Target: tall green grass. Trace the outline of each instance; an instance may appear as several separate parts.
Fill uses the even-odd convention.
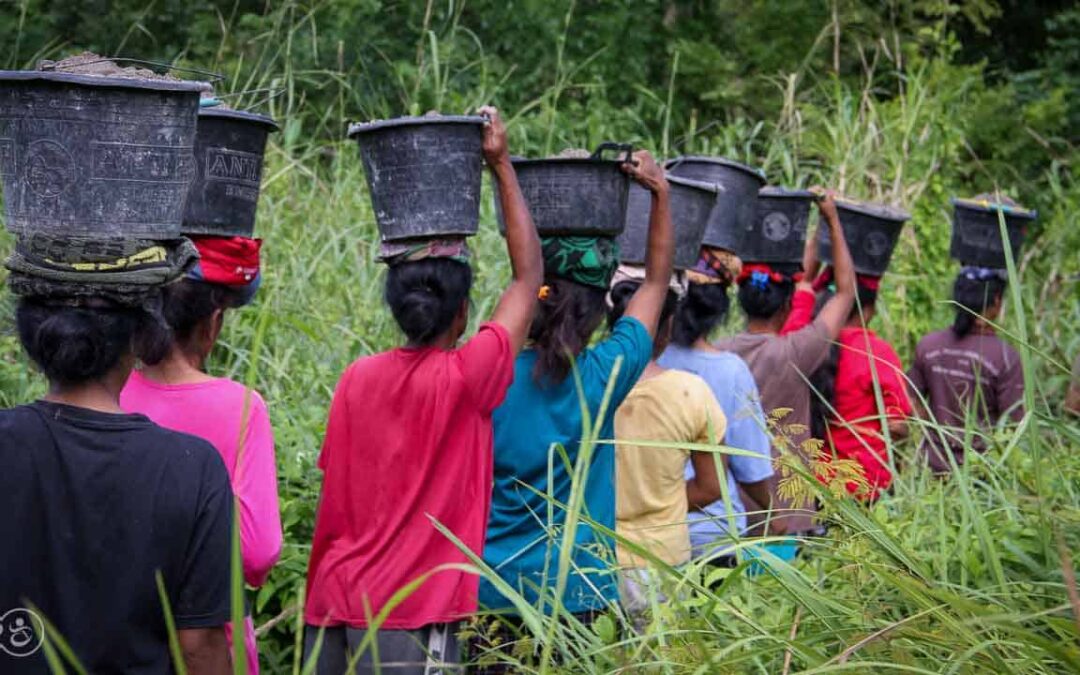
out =
[[[1047,163],[1052,209],[1042,214],[1037,236],[1010,265],[1011,293],[1001,328],[1021,351],[1028,384],[1024,424],[992,430],[988,453],[971,456],[950,480],[938,480],[922,469],[914,451],[919,435],[942,433],[932,422],[923,423],[912,441],[888,443],[898,473],[893,491],[870,509],[839,497],[810,479],[804,486],[820,500],[831,534],[806,545],[807,556],[791,564],[771,559],[768,574],[750,577],[748,563],[728,572],[697,563],[678,570],[655,562],[660,585],[679,601],[653,604],[644,632],[619,609],[590,627],[568,618],[550,592],[534,607],[473,555],[471,565],[511,598],[525,625],[515,648],[489,654],[527,672],[999,672],[1053,673],[1080,670],[1078,607],[1070,601],[1065,552],[1076,552],[1080,541],[1080,427],[1059,415],[1068,364],[1080,345],[1080,288],[1068,275],[1075,274],[1080,235],[1071,223],[1080,203],[1074,167]],[[276,435],[285,547],[281,561],[253,602],[265,672],[310,672],[300,653],[303,588],[320,478],[315,466],[332,388],[350,360],[395,346],[401,338],[381,300],[382,271],[375,261],[377,235],[355,146],[340,139],[345,121],[438,109],[456,113],[499,98],[501,79],[513,75],[488,71],[481,46],[459,47],[468,28],[456,20],[417,36],[416,66],[403,74],[399,100],[367,100],[350,63],[315,71],[292,68],[296,51],[315,49],[313,9],[288,1],[271,13],[265,32],[230,63],[199,64],[228,72],[226,91],[275,90],[238,97],[238,107],[258,105],[285,123],[271,143],[259,219],[259,234],[266,239],[264,284],[256,306],[232,313],[210,370],[247,382],[267,399]],[[772,120],[705,120],[687,129],[672,129],[669,92],[642,91],[637,108],[582,108],[575,99],[589,84],[575,80],[581,64],[561,62],[548,91],[519,110],[507,110],[515,153],[533,155],[615,139],[671,152],[718,153],[765,167],[776,183],[836,185],[851,195],[900,203],[914,211],[879,302],[879,330],[908,358],[919,336],[946,323],[953,310],[947,299],[954,266],[947,259],[948,195],[999,185],[969,154],[958,121],[974,81],[941,57],[879,63],[898,72],[896,91],[857,90],[827,79],[810,83],[792,63],[792,76],[778,79],[787,101]],[[471,319],[487,316],[509,276],[488,190],[485,194],[482,230],[474,241],[476,276]],[[42,391],[8,329],[0,338],[0,403],[12,406]],[[578,500],[550,506],[549,513],[568,511],[563,528],[553,528],[552,538],[571,542],[575,523],[591,523]],[[336,92],[334,107],[308,108],[303,92],[311,86]],[[566,547],[551,571],[557,583],[569,572]],[[561,41],[573,38],[575,5],[569,4]],[[574,469],[579,497],[588,463]],[[674,57],[669,68],[673,83],[680,73]],[[232,37],[223,30],[222,54]]]

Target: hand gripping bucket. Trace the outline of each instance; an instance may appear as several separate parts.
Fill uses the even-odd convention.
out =
[[[100,76],[50,71],[0,71],[0,166],[7,228],[16,233],[41,232],[103,237],[130,236],[165,239],[180,237],[185,200],[194,171],[193,149],[200,92],[209,86],[199,82]]]
[[[741,246],[744,233],[752,227],[756,211],[758,191],[766,182],[760,170],[724,158],[712,157],[687,156],[670,160],[664,165],[672,175],[718,185],[718,196],[703,241],[704,245],[727,249],[741,256]]]
[[[558,157],[542,159],[514,158],[513,163],[526,202],[538,231],[543,236],[595,236],[616,237],[623,231],[626,222],[627,206],[631,179],[620,167],[631,159],[632,147],[624,144],[602,143],[589,158]],[[496,193],[497,213],[501,230],[506,230]],[[608,153],[617,154],[614,160],[603,156]]]
[[[750,227],[744,234],[739,254],[743,261],[777,263],[801,263],[806,242],[811,206],[816,200],[814,193],[804,190],[792,190],[769,186],[759,190],[755,217]]]
[[[881,277],[886,271],[905,222],[910,219],[910,214],[901,209],[885,205],[855,202],[837,199],[836,204],[839,217],[853,260],[856,273]],[[819,255],[822,261],[832,264],[831,241],[827,227],[822,224],[819,246]]]
[[[392,241],[422,238],[474,235],[478,228],[482,177],[484,168],[482,151],[484,118],[479,116],[452,116],[430,115],[422,117],[408,117],[351,125],[348,135],[358,141],[377,224],[383,240]]]
[[[202,108],[199,113],[195,146],[195,175],[190,188],[182,226],[185,235],[204,235],[253,237],[260,189],[265,149],[268,134],[279,129],[275,121],[265,116],[222,108]]]
[[[1010,245],[1014,259],[1018,257],[1025,238],[1028,225],[1037,218],[1037,213],[1017,206],[972,200],[953,198],[951,202],[954,208],[950,256],[966,265],[1002,269],[1007,266],[998,213],[1003,214]]]
[[[670,192],[670,208],[675,237],[674,265],[676,269],[687,269],[693,267],[699,259],[702,241],[717,195],[717,188],[714,184],[669,176]],[[636,183],[632,183],[630,189],[626,228],[619,238],[621,262],[633,264],[644,264],[647,250],[648,231],[651,212],[652,196],[648,190]]]

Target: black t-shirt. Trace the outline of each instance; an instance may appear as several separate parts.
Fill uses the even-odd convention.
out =
[[[35,639],[27,646],[25,626],[35,621],[24,609],[32,605],[57,628],[87,671],[94,673],[172,673],[165,621],[154,573],[161,572],[177,629],[221,626],[229,619],[231,494],[227,470],[215,449],[203,439],[163,429],[141,415],[108,414],[44,401],[0,412],[0,673],[47,673],[43,650],[19,657],[39,642]]]

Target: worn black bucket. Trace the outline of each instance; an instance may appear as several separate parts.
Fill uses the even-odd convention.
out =
[[[910,219],[910,214],[899,208],[883,205],[836,200],[836,205],[841,224],[852,256],[856,271],[861,274],[880,276],[886,272],[894,250],[905,222]],[[827,227],[822,226],[819,249],[819,257],[828,264],[832,263],[831,239]]]
[[[195,175],[190,188],[182,226],[183,234],[252,237],[254,233],[256,211],[260,190],[265,147],[269,133],[279,128],[270,117],[222,108],[204,108],[199,111],[195,149]]]
[[[675,235],[675,247],[674,264],[677,269],[687,269],[694,266],[699,259],[702,240],[716,199],[717,189],[714,184],[669,176],[671,216]],[[647,250],[648,229],[651,211],[652,197],[649,191],[635,182],[630,187],[625,231],[618,238],[621,262],[633,264],[644,264]]]
[[[1007,265],[1005,251],[1000,229],[999,212],[1004,214],[1006,229],[1014,258],[1018,257],[1026,234],[1027,226],[1036,219],[1038,213],[1016,206],[955,198],[951,200],[954,207],[952,236],[950,253],[953,258],[967,265],[1004,269]]]
[[[741,254],[741,246],[744,233],[752,227],[756,211],[757,193],[766,182],[760,170],[723,158],[712,157],[687,156],[673,159],[664,164],[673,176],[717,184],[719,192],[703,241],[705,245],[726,249]]]
[[[14,232],[60,232],[77,235],[174,238],[180,235],[184,206],[193,171],[193,151],[200,91],[208,87],[205,83],[34,71],[0,71],[0,165],[7,228]]]
[[[750,228],[744,235],[739,255],[744,261],[786,263],[801,263],[805,247],[811,206],[816,200],[814,193],[804,190],[794,190],[770,186],[759,190],[756,214]]]
[[[629,189],[631,180],[621,167],[631,158],[632,148],[628,145],[603,142],[589,158],[557,157],[542,159],[514,158],[513,164],[526,202],[538,231],[543,236],[598,236],[617,237],[625,227]],[[497,193],[496,204],[500,230],[506,230]],[[615,159],[604,159],[609,152],[615,155]]]
[[[351,125],[347,135],[358,140],[376,219],[382,238],[387,241],[432,237],[474,235],[478,229],[483,163],[482,148],[484,118],[477,116],[429,116],[409,117]]]

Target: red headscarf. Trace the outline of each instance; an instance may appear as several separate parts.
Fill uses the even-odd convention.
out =
[[[260,251],[263,240],[238,237],[199,236],[191,238],[199,252],[200,258],[193,275],[204,281],[229,286],[245,286],[255,281],[259,275],[260,267]]]

